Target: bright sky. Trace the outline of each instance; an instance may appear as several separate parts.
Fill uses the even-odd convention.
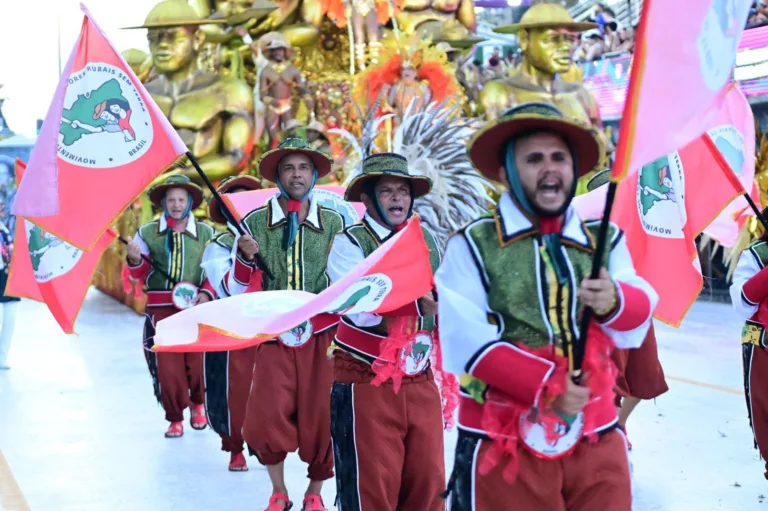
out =
[[[0,18],[3,22],[0,31],[0,84],[4,85],[0,91],[0,97],[6,98],[3,108],[9,127],[19,134],[34,137],[36,132],[36,120],[44,118],[58,81],[57,28],[57,17],[61,28],[61,55],[62,67],[66,62],[79,34],[83,17],[78,0],[0,0]],[[117,50],[136,48],[147,51],[146,30],[120,30],[121,27],[141,25],[148,12],[160,0],[132,0],[128,2],[119,2],[115,0],[83,0],[92,16],[106,33]]]

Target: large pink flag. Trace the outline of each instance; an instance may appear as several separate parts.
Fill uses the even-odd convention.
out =
[[[748,14],[751,2],[746,0],[645,0],[636,42],[633,69],[623,116],[620,127],[620,136],[611,178],[615,181],[622,179],[628,171],[636,169],[693,141],[702,133],[702,126],[710,125],[722,106],[736,51]]]
[[[65,67],[31,156],[25,176],[20,185],[13,207],[13,213],[26,218],[63,240],[87,251],[123,209],[157,176],[188,150],[185,145],[132,70],[95,22],[83,5],[84,16],[81,32]]]
[[[153,351],[179,352],[224,351],[252,346],[280,336],[284,343],[296,343],[331,324],[338,315],[364,313],[382,313],[392,311],[425,295],[432,287],[432,272],[429,260],[429,252],[423,237],[420,221],[416,216],[405,227],[341,279],[317,295],[302,291],[266,291],[242,294],[202,304],[178,313],[157,323]]]

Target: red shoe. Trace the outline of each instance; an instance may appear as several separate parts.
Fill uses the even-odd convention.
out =
[[[206,415],[205,407],[202,403],[198,405],[192,405],[190,408],[191,414],[190,423],[192,428],[196,430],[200,430],[205,429],[208,424],[208,421]]]
[[[263,511],[288,511],[293,507],[293,503],[289,499],[287,495],[279,493],[274,493],[270,498],[268,507]],[[278,501],[286,503],[285,505],[281,505]]]
[[[242,452],[238,453],[232,453],[229,465],[229,471],[237,472],[241,472],[248,471],[248,467],[244,456]]]
[[[165,438],[177,438],[183,435],[183,422],[171,422],[170,426],[165,433]]]
[[[305,497],[303,504],[303,511],[328,511],[324,506],[322,499],[319,495],[314,494],[310,494]]]

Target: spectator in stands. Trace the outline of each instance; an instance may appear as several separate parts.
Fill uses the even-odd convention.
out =
[[[764,25],[768,23],[768,0],[754,0],[750,9],[747,24],[747,28],[752,28],[758,26]]]
[[[618,32],[619,42],[617,46],[615,51],[622,52],[633,52],[635,41],[635,35],[633,27],[625,27]]]

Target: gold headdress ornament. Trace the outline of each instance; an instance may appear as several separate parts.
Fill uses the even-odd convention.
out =
[[[401,68],[409,68],[418,69],[424,59],[424,53],[422,48],[420,48],[421,40],[418,34],[413,34],[410,38],[407,44],[404,44],[399,47],[399,51],[401,56]]]
[[[214,20],[201,17],[186,1],[178,0],[163,0],[154,6],[150,11],[145,19],[144,24],[140,26],[124,27],[124,29],[141,29],[164,28],[191,26],[196,26],[210,24],[223,24],[227,21],[223,19]]]

